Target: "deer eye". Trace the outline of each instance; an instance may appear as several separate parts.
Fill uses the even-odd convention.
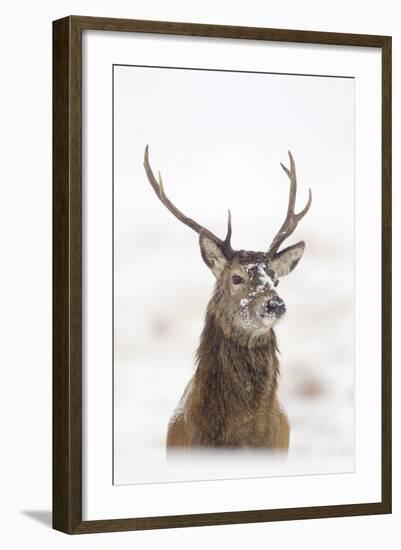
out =
[[[277,287],[279,284],[279,280],[276,280],[274,283],[274,287]]]
[[[232,279],[233,284],[237,285],[243,283],[244,281],[244,279],[238,275],[234,275],[233,274]]]

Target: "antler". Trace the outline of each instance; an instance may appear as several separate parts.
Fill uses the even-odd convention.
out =
[[[294,160],[290,151],[289,150],[290,170],[280,162],[281,166],[289,178],[290,180],[290,187],[289,200],[286,218],[280,229],[274,238],[270,246],[268,253],[268,257],[274,257],[282,243],[291,235],[296,228],[299,222],[305,215],[308,211],[312,202],[312,194],[309,188],[309,196],[307,204],[302,211],[297,214],[294,211],[296,199],[297,183],[295,164]]]
[[[168,198],[165,193],[160,172],[158,173],[159,179],[157,180],[149,163],[149,146],[147,145],[145,149],[144,162],[144,167],[149,181],[158,198],[162,203],[176,218],[199,234],[202,232],[204,234],[221,248],[224,254],[227,259],[232,259],[234,252],[230,243],[232,231],[231,220],[231,212],[228,210],[227,232],[224,240],[222,240],[215,235],[210,231],[182,213]]]

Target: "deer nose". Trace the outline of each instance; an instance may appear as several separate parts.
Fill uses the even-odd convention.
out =
[[[273,296],[267,303],[266,305],[266,309],[268,314],[274,314],[278,317],[280,317],[285,313],[286,309],[285,305],[282,299],[277,296]]]

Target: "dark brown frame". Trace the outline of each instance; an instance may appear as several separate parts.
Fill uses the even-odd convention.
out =
[[[53,528],[71,534],[272,521],[391,513],[392,490],[391,461],[391,36],[382,36],[334,33],[180,23],[70,16],[53,22]],[[82,487],[82,359],[81,355],[82,317],[81,235],[82,229],[81,196],[81,36],[84,29],[179,35],[276,41],[380,48],[382,53],[382,497],[380,502],[359,504],[200,514],[189,515],[82,521],[81,507]]]

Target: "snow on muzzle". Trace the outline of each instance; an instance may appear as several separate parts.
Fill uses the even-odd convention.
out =
[[[264,312],[269,316],[273,316],[279,318],[286,312],[286,308],[284,302],[279,296],[275,295],[265,303]]]

